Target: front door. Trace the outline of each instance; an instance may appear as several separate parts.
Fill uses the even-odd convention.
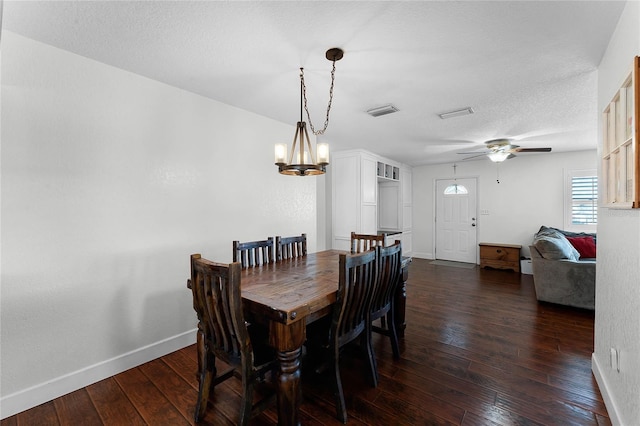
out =
[[[475,178],[436,180],[436,242],[435,255],[436,259],[473,263],[477,263],[477,235],[476,228],[477,182]]]

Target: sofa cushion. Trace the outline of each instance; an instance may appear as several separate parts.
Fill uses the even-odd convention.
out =
[[[593,237],[589,236],[585,236],[583,237],[567,237],[568,240],[579,253],[580,255],[580,259],[589,258],[596,258],[596,245]]]
[[[567,259],[576,261],[580,258],[580,254],[563,234],[557,230],[552,228],[548,228],[543,226],[534,237],[533,245],[537,248],[541,255],[546,259],[552,260]]]
[[[573,232],[559,229],[555,228],[549,228],[551,229],[555,229],[561,233],[566,237],[592,237],[595,244],[597,244],[597,239],[596,233],[577,232]]]

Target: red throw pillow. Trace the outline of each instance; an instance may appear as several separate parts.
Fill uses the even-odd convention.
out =
[[[583,237],[566,237],[569,241],[580,254],[580,258],[596,258],[596,246],[593,237],[589,236]]]

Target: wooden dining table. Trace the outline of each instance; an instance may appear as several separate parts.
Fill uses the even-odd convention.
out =
[[[333,250],[328,250],[243,270],[241,278],[241,288],[244,307],[253,320],[269,324],[269,344],[275,348],[280,366],[280,371],[277,379],[278,407],[278,425],[300,425],[299,410],[302,399],[301,376],[300,372],[302,347],[306,337],[306,325],[330,313],[332,306],[335,302],[339,276],[339,254],[347,252]],[[396,297],[396,323],[401,337],[405,328],[404,317],[405,287],[409,258],[403,258],[403,278]]]

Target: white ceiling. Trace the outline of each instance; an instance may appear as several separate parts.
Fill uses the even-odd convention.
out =
[[[324,140],[331,143],[332,149],[363,148],[411,165],[460,161],[464,156],[456,152],[480,149],[484,140],[509,137],[522,147],[552,147],[554,152],[595,149],[597,138],[597,68],[625,3],[613,1],[353,1],[328,2],[218,1],[4,1],[2,28],[93,59],[292,125],[292,135],[300,114],[299,68],[304,66],[311,119],[316,128],[323,127],[332,64],[324,58],[326,49],[340,46],[346,53],[336,64],[336,83],[330,121]],[[373,119],[364,111],[390,102],[401,111]],[[472,106],[474,115],[441,120],[436,114]],[[292,141],[264,141],[269,144]]]

